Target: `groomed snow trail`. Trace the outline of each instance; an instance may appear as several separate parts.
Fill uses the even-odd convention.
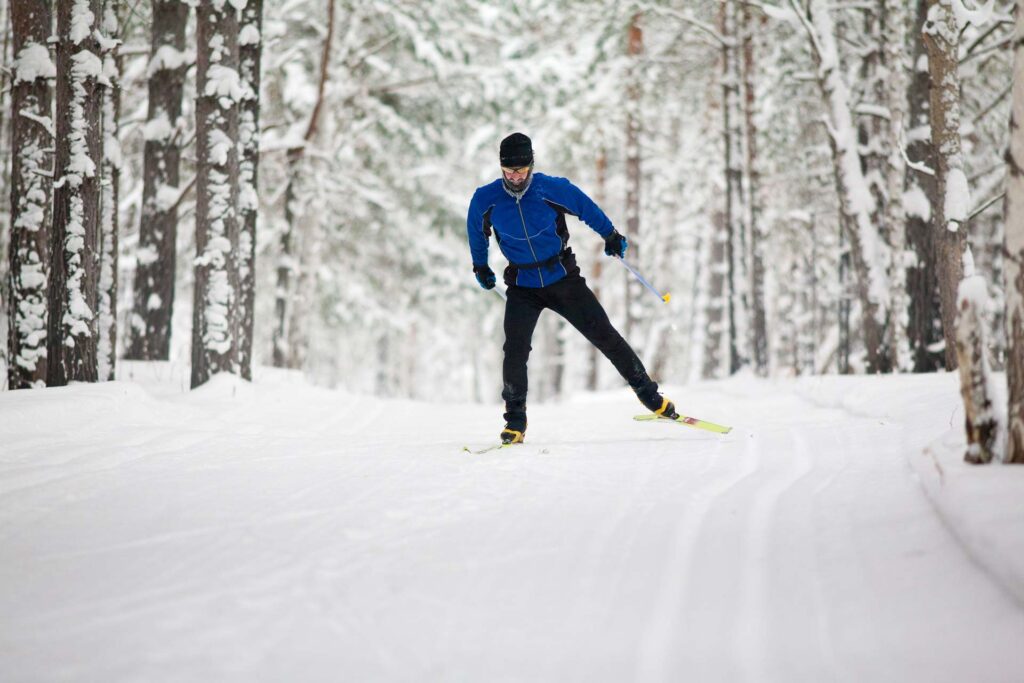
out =
[[[951,418],[927,406],[953,406],[955,399],[934,399],[940,381],[899,384],[908,408],[886,420],[818,406],[801,397],[792,384],[744,380],[669,391],[684,412],[736,427],[725,437],[667,424],[634,423],[638,404],[624,391],[531,409],[528,444],[483,455],[464,454],[460,448],[490,444],[500,426],[499,408],[379,401],[284,383],[250,386],[221,382],[187,396],[156,397],[127,382],[0,395],[0,679],[122,681],[910,681],[1024,681],[1024,610],[970,559],[940,521],[907,465],[906,451],[931,442]]]

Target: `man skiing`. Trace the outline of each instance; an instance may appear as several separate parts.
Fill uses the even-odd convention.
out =
[[[476,189],[468,209],[467,227],[474,272],[481,288],[493,289],[497,278],[488,264],[489,237],[493,233],[500,249],[510,264],[504,271],[504,282],[508,286],[504,322],[503,392],[506,424],[500,435],[503,444],[523,442],[526,430],[527,366],[532,336],[541,311],[548,307],[566,319],[607,357],[649,410],[670,420],[678,417],[673,403],[661,395],[635,352],[611,324],[607,315],[581,275],[569,243],[565,215],[576,216],[605,239],[605,255],[623,258],[628,246],[627,238],[617,232],[608,217],[588,196],[566,179],[533,172],[534,157],[530,138],[518,131],[501,140],[499,154],[502,178]]]

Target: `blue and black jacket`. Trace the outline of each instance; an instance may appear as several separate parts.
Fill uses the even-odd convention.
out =
[[[467,220],[468,237],[474,266],[488,265],[489,236],[493,233],[500,249],[510,264],[503,276],[507,285],[535,288],[547,286],[579,271],[568,243],[569,235],[564,215],[575,215],[604,238],[615,231],[610,219],[583,191],[564,178],[533,173],[529,186],[519,197],[507,191],[501,178],[476,190],[470,203]]]

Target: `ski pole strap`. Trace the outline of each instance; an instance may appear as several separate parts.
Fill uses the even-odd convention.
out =
[[[671,298],[671,294],[667,293],[663,295],[656,289],[633,267],[621,256],[615,257],[631,272],[642,285],[665,303],[669,302]]]

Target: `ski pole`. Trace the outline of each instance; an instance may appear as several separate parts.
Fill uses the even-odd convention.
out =
[[[665,303],[669,303],[672,294],[668,293],[663,295],[656,289],[634,268],[621,256],[615,257],[633,274],[642,285]]]
[[[498,295],[503,301],[507,301],[507,296],[497,288],[496,287],[491,289],[494,293]]]

